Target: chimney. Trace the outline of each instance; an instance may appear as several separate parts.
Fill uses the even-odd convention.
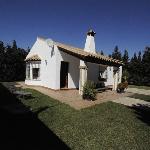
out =
[[[95,47],[95,43],[94,36],[96,33],[91,29],[87,32],[87,36],[84,50],[85,51],[93,53],[96,53]]]

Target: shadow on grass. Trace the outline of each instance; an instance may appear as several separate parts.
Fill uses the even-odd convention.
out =
[[[140,104],[136,105],[131,106],[133,107],[128,107],[134,110],[134,112],[139,120],[140,120],[150,126],[150,105],[143,104]]]
[[[9,149],[22,150],[24,149],[29,150],[34,149],[38,150],[55,149],[71,149],[60,139],[48,128],[37,118],[37,114],[48,108],[41,108],[36,112],[33,114],[30,110],[30,109],[26,107],[13,95],[4,87],[0,84],[0,128],[1,144],[1,148],[4,149]]]
[[[150,102],[150,95],[138,94],[136,93],[130,96],[127,97],[129,97],[137,99],[139,99]]]

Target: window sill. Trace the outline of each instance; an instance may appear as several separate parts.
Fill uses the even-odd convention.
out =
[[[41,79],[27,79],[25,80],[32,81],[41,81]]]
[[[32,81],[41,81],[41,79],[32,79]]]

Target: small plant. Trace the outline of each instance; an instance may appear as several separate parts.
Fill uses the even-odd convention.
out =
[[[117,92],[120,93],[124,92],[124,89],[127,89],[128,85],[128,82],[126,81],[123,82],[118,84],[117,88]]]
[[[95,86],[94,82],[90,81],[88,81],[84,84],[83,91],[83,99],[94,100],[96,99],[96,93]]]

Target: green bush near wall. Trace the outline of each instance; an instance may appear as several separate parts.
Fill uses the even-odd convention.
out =
[[[96,98],[96,92],[95,87],[96,87],[93,81],[88,81],[86,82],[85,83],[83,89],[83,99],[91,100],[95,100]]]

